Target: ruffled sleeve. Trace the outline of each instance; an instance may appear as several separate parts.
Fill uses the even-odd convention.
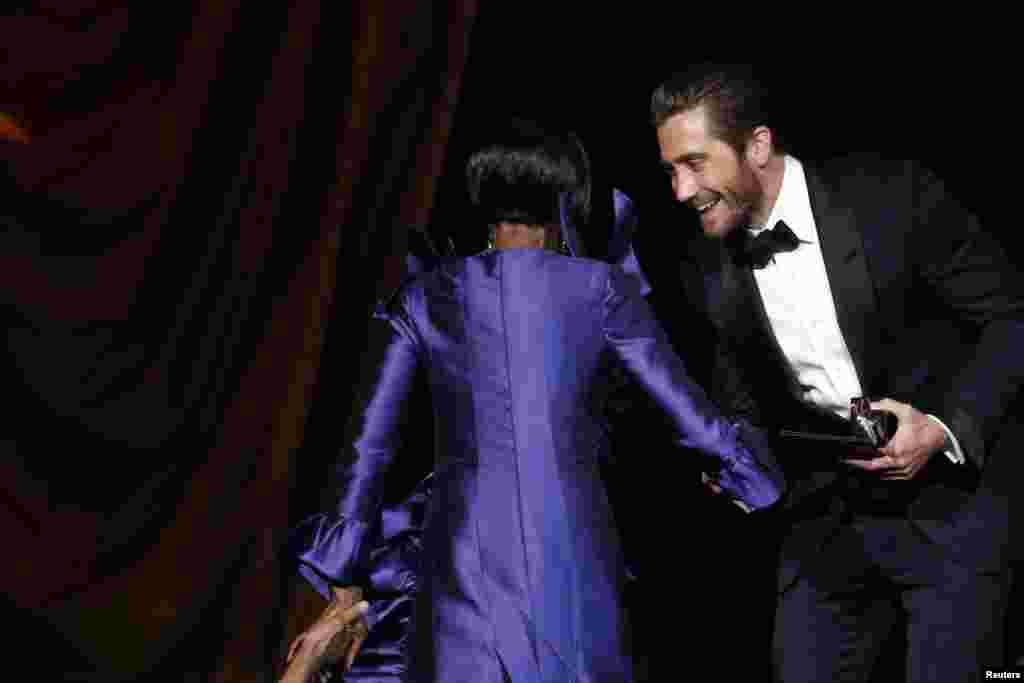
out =
[[[327,599],[331,598],[330,585],[349,586],[363,583],[365,574],[363,567],[367,553],[365,547],[373,531],[367,522],[330,514],[318,514],[303,521],[295,530],[293,537],[293,545],[297,550],[297,558],[299,562],[299,572]]]

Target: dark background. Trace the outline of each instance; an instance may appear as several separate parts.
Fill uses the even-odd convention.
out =
[[[454,222],[464,158],[493,122],[510,113],[573,128],[582,136],[598,170],[637,201],[651,218],[645,225],[647,231],[690,230],[684,212],[672,210],[668,183],[659,170],[656,140],[647,119],[650,94],[661,80],[690,61],[712,60],[753,64],[777,97],[778,125],[796,155],[809,160],[858,150],[919,159],[934,168],[965,202],[1002,233],[1002,219],[1014,208],[1017,186],[1013,149],[1018,116],[1014,94],[1018,78],[1005,17],[995,14],[984,17],[937,7],[915,14],[863,10],[757,9],[725,6],[714,9],[679,3],[637,11],[619,4],[585,9],[547,2],[541,11],[490,3],[483,6],[475,30],[446,169],[432,223],[439,230]]]

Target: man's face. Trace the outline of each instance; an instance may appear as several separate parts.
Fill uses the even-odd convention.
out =
[[[752,214],[763,201],[763,189],[748,160],[739,156],[731,145],[709,133],[704,105],[675,114],[656,129],[663,168],[670,177],[675,198],[698,212],[703,232],[708,237],[723,238],[736,228],[748,225]]]

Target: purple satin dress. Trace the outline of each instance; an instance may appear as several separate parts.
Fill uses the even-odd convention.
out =
[[[387,338],[358,416],[358,430],[336,470],[337,503],[332,510],[307,521],[301,530],[301,559],[308,577],[341,585],[366,585],[375,568],[373,551],[381,546],[381,500],[386,474],[402,438],[405,410],[415,382],[428,382],[435,425],[433,490],[426,503],[412,633],[404,647],[408,663],[405,681],[453,683],[623,682],[631,679],[631,666],[623,646],[624,623],[619,603],[626,572],[598,465],[606,439],[585,398],[600,377],[603,354],[614,353],[674,421],[680,445],[707,451],[722,462],[721,482],[728,491],[757,509],[774,503],[782,492],[782,479],[766,454],[756,453],[746,431],[726,421],[687,374],[634,282],[614,265],[532,249],[494,251],[449,262],[410,281],[378,316]]]

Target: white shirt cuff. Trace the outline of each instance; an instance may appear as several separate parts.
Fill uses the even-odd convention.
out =
[[[945,454],[954,464],[963,464],[966,462],[965,457],[959,443],[949,428],[937,417],[927,413],[927,417],[938,423],[946,433],[946,441],[943,448]]]

